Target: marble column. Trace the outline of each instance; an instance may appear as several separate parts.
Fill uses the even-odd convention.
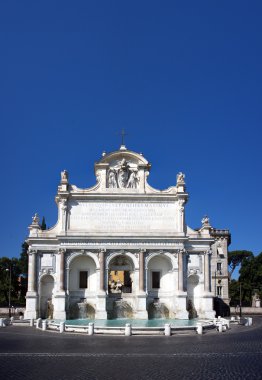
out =
[[[61,214],[62,226],[62,230],[65,231],[67,230],[67,199],[64,198],[60,200],[61,206]]]
[[[144,250],[140,250],[139,255],[139,291],[144,292],[144,252],[145,252]]]
[[[104,266],[105,265],[104,260],[105,250],[101,249],[99,254],[100,262],[100,291],[105,291],[105,287],[104,274],[105,273]]]
[[[64,259],[65,251],[64,249],[60,249],[59,251],[60,255],[60,290],[62,293],[65,289],[64,282]]]
[[[36,292],[36,252],[38,251],[33,250],[29,250],[28,255],[28,292]]]
[[[210,292],[210,256],[211,252],[210,251],[206,251],[204,255],[204,291],[206,292]]]
[[[183,256],[184,250],[179,250],[178,253],[178,291],[184,292],[184,285],[183,281],[184,275]]]

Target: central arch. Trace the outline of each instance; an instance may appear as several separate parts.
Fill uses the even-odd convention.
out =
[[[132,293],[133,288],[134,276],[134,272],[136,268],[137,264],[133,254],[120,252],[115,252],[109,256],[106,264],[107,274],[107,286],[109,294],[113,294]]]

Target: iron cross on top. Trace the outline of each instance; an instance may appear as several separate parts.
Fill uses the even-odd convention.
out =
[[[124,142],[125,138],[125,137],[127,134],[125,131],[125,129],[122,129],[121,134],[120,132],[121,136],[121,145],[125,145],[125,140]]]

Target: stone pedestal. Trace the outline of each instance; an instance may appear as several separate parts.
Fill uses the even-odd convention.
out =
[[[96,298],[96,311],[95,318],[98,319],[107,319],[106,302],[106,293],[102,291],[100,291]]]
[[[24,318],[27,319],[34,319],[38,318],[38,296],[36,292],[27,292],[26,299],[26,309]]]
[[[135,316],[133,316],[137,319],[148,319],[148,313],[146,307],[146,294],[145,292],[141,292],[141,293],[137,295],[136,300],[136,307]]]
[[[216,313],[215,312],[213,309],[213,296],[211,292],[210,294],[203,296],[201,303],[201,308],[202,312],[199,312],[199,317],[202,318],[212,319],[214,318]]]
[[[59,319],[66,320],[66,313],[65,309],[66,299],[65,292],[58,292],[53,299],[54,308],[53,313],[53,319]]]
[[[176,320],[177,319],[188,319],[188,311],[186,310],[187,298],[187,293],[185,292],[179,292],[176,297],[175,304],[175,308],[174,312]]]

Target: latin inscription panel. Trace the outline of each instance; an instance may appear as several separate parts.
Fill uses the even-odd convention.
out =
[[[118,233],[122,234],[130,232],[145,233],[172,233],[177,231],[177,208],[175,203],[165,202],[146,203],[142,202],[74,202],[70,204],[70,211],[69,228],[72,230],[84,230],[91,233]]]

